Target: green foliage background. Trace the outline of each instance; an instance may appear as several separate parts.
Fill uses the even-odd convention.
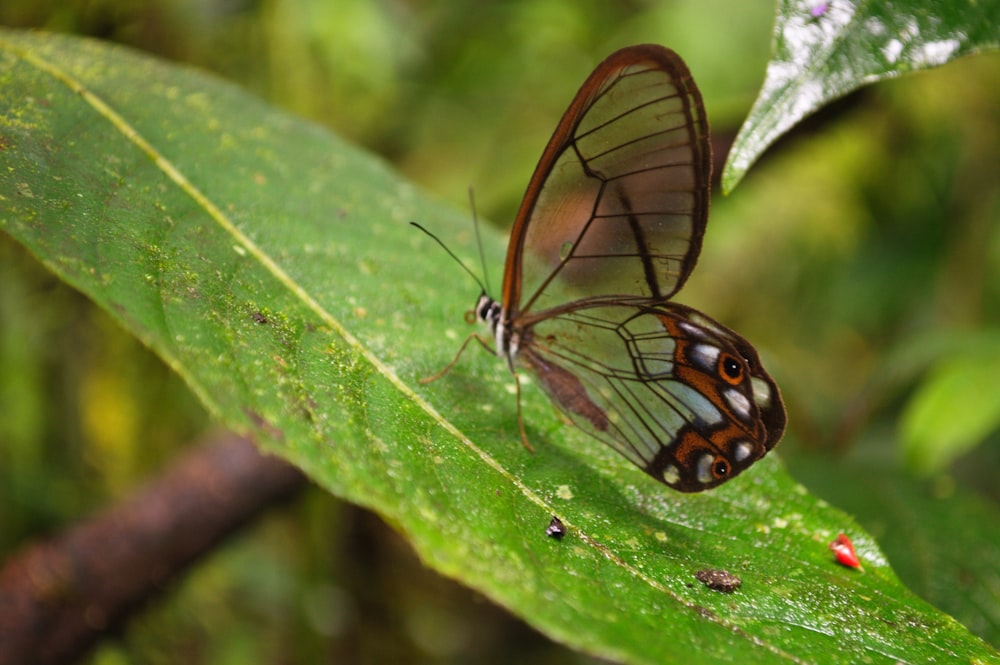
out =
[[[960,594],[962,568],[996,567],[996,555],[949,547],[963,529],[997,530],[998,410],[993,382],[1000,356],[1000,61],[995,55],[960,60],[947,67],[866,89],[817,131],[782,143],[728,199],[716,198],[700,265],[682,297],[758,342],[788,401],[791,423],[780,453],[803,484],[854,514],[879,539],[904,582],[995,645],[999,643],[998,586],[987,588],[979,609],[974,589]],[[479,216],[502,225],[511,218],[541,147],[573,92],[597,59],[626,42],[658,41],[683,54],[702,89],[716,136],[733,135],[753,101],[766,65],[773,10],[771,3],[677,2],[658,5],[586,2],[426,3],[321,2],[199,3],[162,0],[150,3],[4,2],[0,23],[99,36],[215,71],[294,113],[310,117],[383,155],[412,180],[460,208],[474,185]],[[368,515],[314,491],[286,514],[272,517],[191,575],[169,601],[144,614],[121,643],[102,646],[93,662],[173,662],[181,652],[196,662],[305,661],[338,657],[361,661],[566,662],[567,654],[471,594],[422,570],[403,542]],[[208,421],[186,389],[155,358],[79,295],[65,288],[5,236],[0,241],[0,554],[78,518],[133,489]],[[454,295],[471,301],[472,287]]]

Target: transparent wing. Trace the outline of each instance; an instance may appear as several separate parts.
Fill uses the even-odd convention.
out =
[[[683,61],[673,52],[660,46],[642,45],[619,50],[604,61],[585,82],[556,129],[534,173],[512,231],[504,276],[503,304],[509,315],[520,317],[525,325],[549,315],[542,312],[576,301],[573,306],[615,301],[656,302],[666,300],[681,287],[697,260],[707,216],[710,170],[708,128],[701,97]]]
[[[650,306],[599,306],[564,313],[536,324],[529,346],[523,348],[518,360],[533,371],[554,403],[585,431],[609,445],[652,476],[677,490],[692,492],[716,486],[750,466],[776,444],[784,431],[785,413],[777,386],[762,367],[757,353],[741,336],[693,309],[672,302]]]

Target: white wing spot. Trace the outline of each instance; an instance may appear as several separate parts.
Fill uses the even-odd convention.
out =
[[[663,469],[662,474],[663,482],[668,485],[675,485],[680,479],[680,473],[678,468],[673,465],[668,465]]]
[[[731,409],[743,420],[749,420],[751,409],[751,405],[748,399],[740,392],[734,389],[727,389],[723,394]]]
[[[678,326],[685,332],[693,337],[700,339],[705,339],[705,332],[699,327],[690,323],[683,321],[679,321]]]
[[[706,344],[699,344],[694,346],[692,355],[694,360],[707,370],[714,370],[718,361],[720,350],[714,346]]]
[[[713,480],[712,465],[714,462],[714,456],[706,453],[699,458],[697,465],[697,480],[703,484],[707,484]]]
[[[766,408],[770,406],[772,398],[772,393],[770,385],[764,380],[754,377],[751,382],[754,401],[762,408]]]
[[[734,452],[734,458],[737,462],[741,463],[750,457],[753,451],[753,447],[751,443],[743,441],[736,445]]]

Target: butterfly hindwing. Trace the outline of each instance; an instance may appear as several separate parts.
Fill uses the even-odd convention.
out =
[[[673,302],[648,307],[614,306],[588,307],[544,320],[533,327],[531,342],[521,353],[521,361],[533,372],[555,403],[583,430],[606,443],[655,478],[680,491],[698,491],[712,487],[740,473],[777,443],[784,428],[784,411],[776,384],[764,370],[755,351],[742,337],[696,310]]]

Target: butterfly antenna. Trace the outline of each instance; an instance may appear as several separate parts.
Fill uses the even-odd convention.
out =
[[[489,287],[490,283],[487,266],[485,259],[484,249],[480,231],[480,227],[474,199],[474,189],[470,186],[468,190],[470,208],[472,213],[474,227],[480,259],[484,277],[483,279],[487,288],[483,293],[490,293]]]
[[[487,293],[485,285],[473,271],[451,250],[444,243],[440,238],[418,223],[411,221],[410,224],[424,233],[437,243],[461,268],[473,278],[480,288],[483,294]],[[477,240],[478,238],[478,225],[477,227]],[[480,252],[482,252],[482,248],[480,243]]]

